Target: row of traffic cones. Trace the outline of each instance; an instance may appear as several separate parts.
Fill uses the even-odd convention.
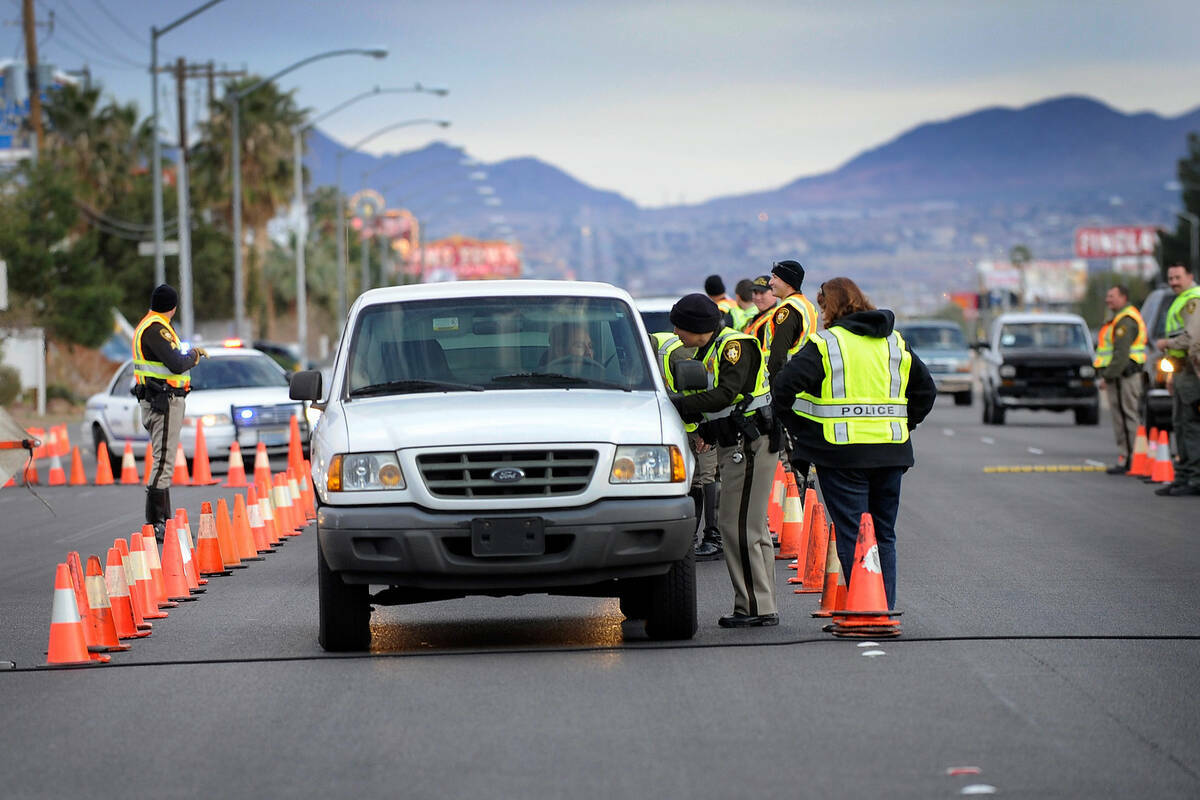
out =
[[[108,551],[104,570],[97,555],[88,556],[85,571],[79,553],[73,552],[57,566],[46,666],[82,666],[111,661],[109,654],[131,648],[120,641],[151,636],[154,620],[168,617],[168,610],[203,593],[209,577],[231,574],[231,570],[249,566],[244,562],[261,560],[288,537],[297,536],[316,515],[311,480],[301,478],[312,473],[307,461],[299,459],[300,473],[293,467],[272,476],[269,470],[244,495],[235,495],[232,517],[226,499],[202,502],[197,538],[194,542],[186,508],[176,508],[175,516],[167,521],[161,555],[150,524],[125,539],[119,537]]]
[[[1169,435],[1167,431],[1160,431],[1152,427],[1148,435],[1145,426],[1139,425],[1137,432],[1128,475],[1142,478],[1151,483],[1172,483],[1175,477],[1174,464],[1170,450]]]

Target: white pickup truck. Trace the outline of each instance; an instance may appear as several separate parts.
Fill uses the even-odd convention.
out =
[[[618,597],[626,617],[645,620],[646,635],[656,639],[691,639],[697,627],[692,541],[697,519],[688,491],[693,465],[684,430],[657,370],[650,341],[628,293],[599,283],[540,281],[483,281],[384,288],[363,293],[350,310],[328,388],[317,371],[295,373],[290,396],[311,401],[323,412],[311,436],[312,475],[318,500],[319,643],[328,651],[369,648],[371,606],[413,603],[475,595],[505,596],[532,593]],[[683,388],[704,388],[703,372]]]

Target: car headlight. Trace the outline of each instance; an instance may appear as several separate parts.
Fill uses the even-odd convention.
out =
[[[1174,368],[1173,363],[1169,359],[1164,357],[1158,362],[1158,370],[1165,374],[1174,373]]]
[[[1092,378],[1096,375],[1095,368],[1089,365],[1080,366],[1079,375],[1082,378]]]
[[[998,374],[1004,378],[1012,378],[1016,376],[1017,372],[1016,367],[1010,364],[1004,364],[999,367]]]
[[[646,446],[620,446],[616,449],[610,474],[610,483],[617,484],[656,483],[678,483],[686,480],[686,469],[682,453],[677,446]]]
[[[183,425],[189,427],[194,427],[198,424],[206,427],[210,427],[218,425],[228,425],[232,423],[231,417],[226,414],[205,414],[198,416],[185,416]]]
[[[357,453],[335,455],[331,460],[327,478],[327,487],[329,491],[360,491],[404,489],[406,486],[396,454],[389,452]]]

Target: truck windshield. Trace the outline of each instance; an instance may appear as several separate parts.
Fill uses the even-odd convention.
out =
[[[1087,337],[1082,327],[1073,323],[1030,322],[1032,323],[1007,323],[1001,327],[999,342],[1002,350],[1032,349],[1076,350],[1086,353],[1088,349]]]
[[[347,392],[350,396],[499,389],[590,388],[628,391],[653,389],[651,374],[631,308],[617,298],[511,296],[462,299],[415,300],[369,306],[359,314],[350,348]]]
[[[915,326],[902,327],[901,334],[912,349],[920,351],[945,351],[952,350],[959,351],[966,350],[965,339],[962,332],[958,327],[943,326],[919,325]]]

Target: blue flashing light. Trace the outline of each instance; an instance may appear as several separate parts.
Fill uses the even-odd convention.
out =
[[[246,408],[239,411],[239,415],[240,419],[245,420],[249,420],[253,418],[255,414],[254,410]]]

